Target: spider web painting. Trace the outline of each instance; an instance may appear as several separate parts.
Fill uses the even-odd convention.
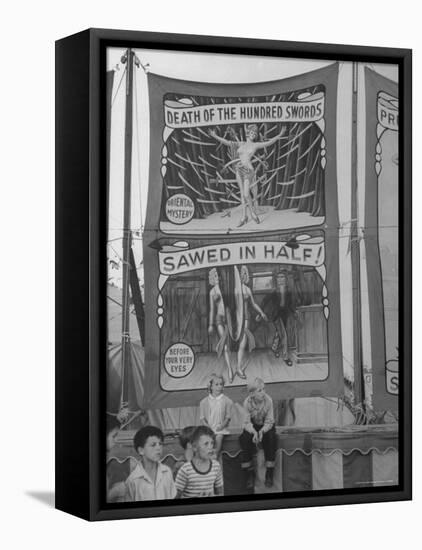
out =
[[[260,147],[251,158],[253,176],[250,187],[250,193],[256,215],[242,223],[242,199],[236,167],[239,161],[238,153],[239,145],[246,142],[250,125],[237,123],[209,127],[195,127],[174,130],[166,141],[167,152],[161,211],[161,229],[165,232],[225,232],[276,230],[294,227],[307,227],[323,224],[325,217],[325,190],[324,186],[325,138],[319,125],[308,121],[295,123],[273,122],[258,122],[253,125],[256,133],[254,143],[271,142],[268,146]],[[222,98],[218,97],[190,96],[193,105],[198,106],[214,104],[292,102],[301,100],[305,97],[324,93],[324,86],[320,85],[303,90],[268,96],[243,98],[239,97]],[[166,215],[166,203],[171,197],[182,194],[190,198],[194,206],[193,218],[184,225],[174,226]],[[166,94],[165,101],[178,101],[187,97],[176,94]],[[227,143],[223,143],[213,137],[212,131]]]

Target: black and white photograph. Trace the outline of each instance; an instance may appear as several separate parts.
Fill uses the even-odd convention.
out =
[[[190,550],[302,550],[410,549],[417,546],[422,491],[419,389],[422,377],[418,364],[419,309],[422,305],[419,255],[422,227],[418,214],[422,198],[420,148],[422,34],[417,2],[355,0],[346,4],[328,0],[292,2],[161,0],[157,2],[91,0],[66,3],[23,0],[3,5],[1,113],[2,187],[2,356],[1,547],[9,549]]]
[[[107,347],[106,408],[103,412],[106,427],[105,484],[107,503],[118,506],[141,501],[220,498],[225,496],[258,495],[395,487],[399,486],[399,372],[401,367],[399,342],[399,115],[399,65],[391,64],[204,53],[133,48],[108,47],[106,53],[107,187]]]

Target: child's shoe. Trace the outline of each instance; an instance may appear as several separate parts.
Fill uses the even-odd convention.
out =
[[[274,468],[268,468],[266,469],[265,480],[265,485],[268,489],[269,488],[273,486],[274,478]]]

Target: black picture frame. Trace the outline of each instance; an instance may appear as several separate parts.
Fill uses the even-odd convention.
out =
[[[412,50],[403,49],[308,43],[96,29],[90,29],[58,41],[56,45],[56,508],[88,520],[101,520],[344,504],[408,500],[412,498],[411,331],[411,241],[412,83]],[[102,412],[105,406],[106,322],[106,250],[105,246],[106,198],[104,189],[106,144],[105,97],[105,57],[107,47],[126,47],[180,51],[288,57],[307,59],[395,63],[399,69],[399,92],[401,112],[399,122],[399,168],[400,196],[399,207],[400,311],[399,344],[401,356],[399,414],[399,485],[392,487],[376,487],[329,491],[305,491],[284,494],[226,497],[188,501],[106,504],[104,491],[105,467],[105,429]]]

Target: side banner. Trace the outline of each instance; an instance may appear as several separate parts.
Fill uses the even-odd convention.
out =
[[[339,285],[338,203],[336,169],[336,121],[338,65],[334,64],[326,68],[280,81],[241,85],[186,82],[149,74],[150,120],[150,171],[147,215],[144,237],[146,328],[146,408],[160,408],[199,404],[212,373],[222,374],[226,382],[226,394],[235,401],[244,400],[246,383],[258,376],[265,381],[268,392],[277,399],[323,395],[336,396],[343,393],[343,379]]]
[[[398,383],[399,359],[399,351],[398,346],[399,334],[398,241],[398,209],[399,197],[398,166],[398,124],[399,110],[398,85],[366,67],[365,76],[366,100],[366,181],[365,204],[365,235],[371,339],[371,354],[373,381],[373,405],[376,410],[397,410],[399,387]]]

